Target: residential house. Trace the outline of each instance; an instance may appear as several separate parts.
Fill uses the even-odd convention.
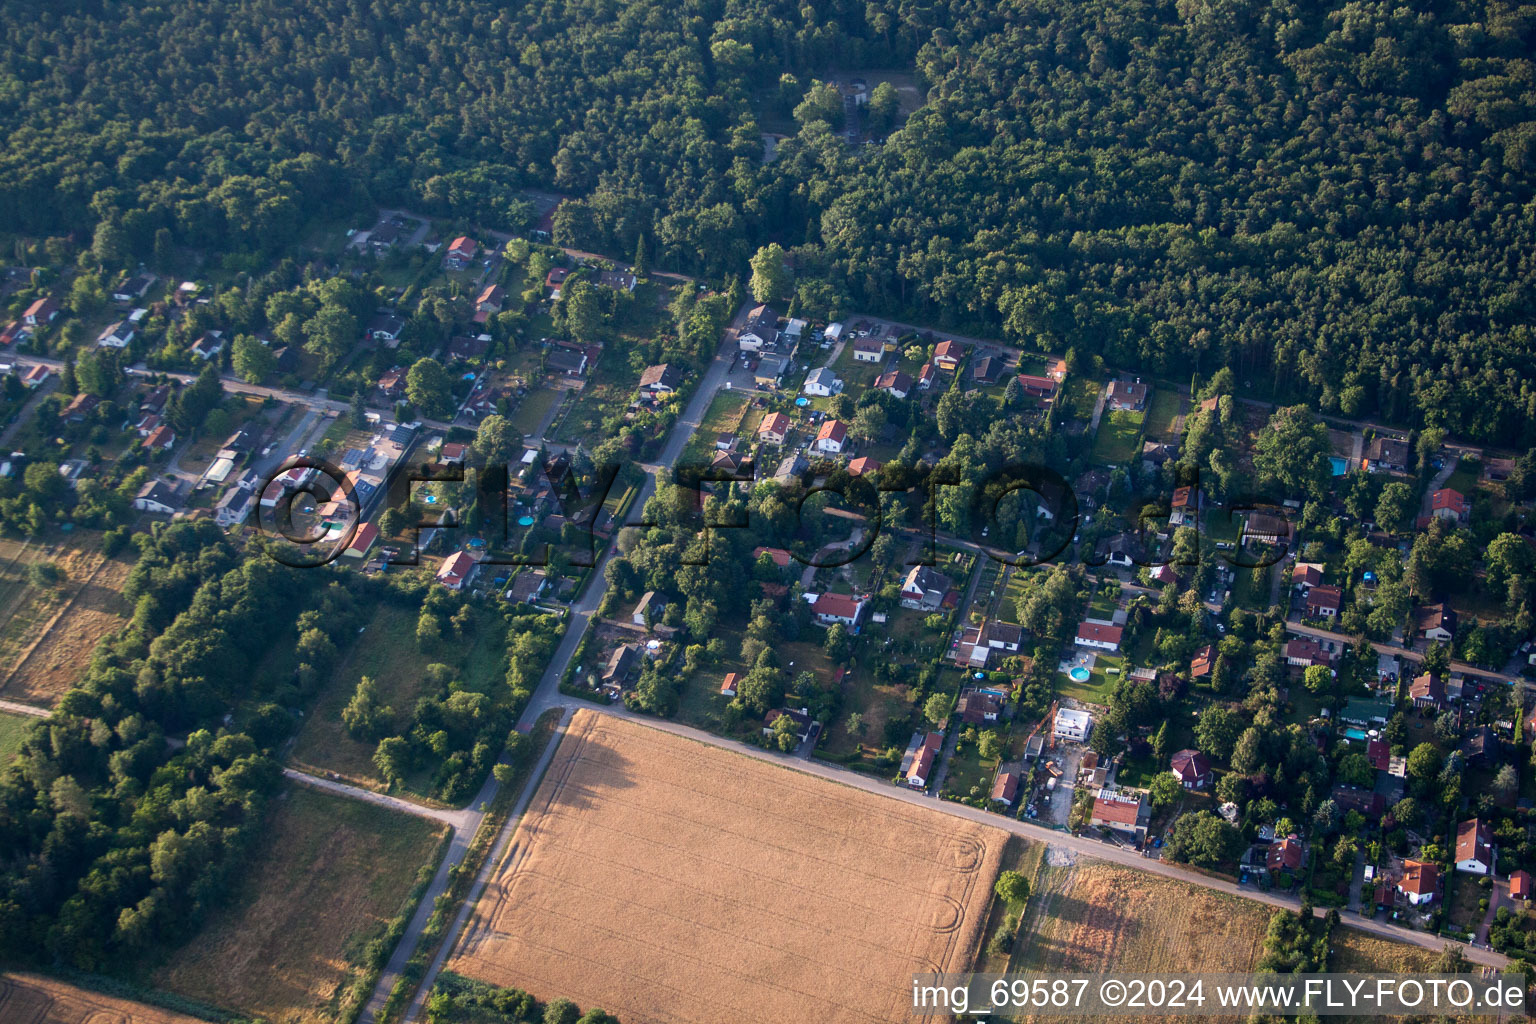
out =
[[[404,368],[396,367],[381,376],[378,381],[378,388],[386,397],[397,401],[404,398],[406,391],[406,372]]]
[[[925,789],[933,770],[936,765],[943,741],[943,734],[929,731],[918,748],[906,772],[905,780],[908,786],[915,789]]]
[[[1213,778],[1213,770],[1207,757],[1198,750],[1186,749],[1174,754],[1171,759],[1171,772],[1186,790],[1202,790],[1209,786]]]
[[[903,581],[900,593],[901,607],[928,612],[934,612],[941,606],[946,595],[953,586],[952,582],[947,576],[928,566],[914,566],[909,571]]]
[[[1457,827],[1455,849],[1455,870],[1465,873],[1487,875],[1492,872],[1494,864],[1494,853],[1491,829],[1487,822],[1474,818],[1459,823]]]
[[[776,445],[783,445],[793,424],[788,417],[782,413],[774,412],[764,417],[757,430],[757,436],[760,440]]]
[[[839,454],[843,451],[847,436],[846,426],[840,421],[835,419],[829,419],[824,422],[818,432],[815,444],[817,451],[826,454]]]
[[[388,310],[377,310],[365,327],[365,336],[370,340],[384,344],[388,347],[393,347],[392,343],[398,342],[406,321],[397,314]]]
[[[478,569],[478,564],[468,552],[461,550],[444,559],[437,571],[436,580],[450,590],[461,591],[471,583]]]
[[[1086,741],[1092,729],[1092,719],[1087,711],[1070,708],[1060,708],[1057,712],[1053,725],[1053,737],[1081,743]]]
[[[1404,472],[1407,468],[1409,460],[1409,445],[1404,441],[1392,438],[1378,436],[1371,441],[1365,451],[1365,465],[1369,471]]]
[[[785,457],[779,464],[772,478],[776,483],[785,484],[801,478],[809,468],[809,463],[798,451]]]
[[[169,425],[161,424],[153,430],[143,439],[142,444],[145,449],[152,452],[169,450],[174,446],[176,439],[175,433]]]
[[[1150,816],[1150,807],[1142,794],[1102,789],[1095,798],[1089,820],[1090,826],[1106,828],[1140,838],[1144,832]]]
[[[791,347],[797,346],[803,337],[809,322],[802,318],[789,318],[782,333],[784,339]]]
[[[1130,382],[1117,380],[1110,382],[1106,391],[1106,407],[1113,411],[1126,411],[1139,412],[1145,410],[1150,390],[1149,386],[1138,381]]]
[[[1332,619],[1339,615],[1342,603],[1342,589],[1336,586],[1326,585],[1318,585],[1310,588],[1305,599],[1306,614],[1308,618],[1319,619]]]
[[[96,340],[99,347],[125,348],[131,343],[136,333],[134,325],[129,320],[121,320],[103,329],[99,334]]]
[[[1408,903],[1414,906],[1421,906],[1433,901],[1438,891],[1439,879],[1439,869],[1434,863],[1414,860],[1404,860],[1404,874],[1397,882],[1396,889],[1404,896]]]
[[[1122,627],[1109,624],[1085,621],[1081,623],[1074,639],[1075,645],[1114,652],[1118,651],[1123,633]]]
[[[1413,678],[1409,688],[1409,698],[1415,707],[1422,708],[1444,709],[1448,703],[1442,678],[1437,673],[1425,673]]]
[[[1490,726],[1485,723],[1474,726],[1463,741],[1460,748],[1466,763],[1471,766],[1485,770],[1495,770],[1502,761],[1502,754],[1500,741]]]
[[[971,377],[974,382],[981,385],[989,385],[995,381],[1004,368],[1002,360],[995,356],[987,355],[975,360],[971,367]]]
[[[1432,517],[1445,519],[1451,522],[1465,524],[1470,520],[1471,503],[1460,491],[1450,488],[1442,488],[1432,492],[1430,505]]]
[[[1174,489],[1170,509],[1169,525],[1176,527],[1197,523],[1198,519],[1199,492],[1196,486],[1182,486]]]
[[[476,299],[476,308],[478,312],[491,313],[499,313],[502,309],[505,302],[506,293],[504,288],[495,284],[490,284],[485,287]]]
[[[532,604],[539,600],[550,586],[547,573],[540,569],[528,569],[521,572],[511,580],[509,588],[504,595],[507,600],[515,604]]]
[[[884,344],[881,339],[873,337],[861,337],[855,339],[853,343],[853,361],[860,363],[879,363],[884,356]]]
[[[1294,833],[1282,839],[1277,839],[1269,844],[1266,854],[1266,868],[1273,873],[1284,871],[1294,872],[1300,869],[1304,859],[1302,843]]]
[[[489,349],[492,340],[490,334],[470,335],[454,335],[445,349],[445,359],[451,363],[476,361],[483,357]]]
[[[991,795],[992,802],[1001,804],[1005,807],[1012,807],[1018,796],[1020,785],[1020,778],[1017,772],[1010,771],[999,772],[994,784]]]
[[[626,271],[605,270],[600,272],[597,276],[596,282],[599,286],[608,288],[615,291],[633,292],[637,284],[637,279],[634,273]]]
[[[1278,544],[1281,540],[1289,538],[1291,534],[1289,522],[1282,516],[1260,512],[1253,512],[1248,515],[1243,526],[1242,543],[1257,543]]]
[[[1532,879],[1530,874],[1522,869],[1518,869],[1509,875],[1509,894],[1512,899],[1523,901],[1527,901],[1531,898],[1532,888]]]
[[[113,302],[124,303],[135,302],[143,298],[153,286],[158,279],[155,275],[146,272],[133,275],[114,288],[112,295]]]
[[[1019,374],[1016,378],[1020,384],[1025,394],[1038,399],[1048,400],[1053,398],[1058,387],[1057,382],[1049,377],[1027,374]]]
[[[639,387],[640,391],[655,395],[662,395],[674,393],[682,383],[684,374],[680,367],[669,364],[660,364],[647,367],[640,377]]]
[[[357,560],[364,560],[380,538],[380,531],[377,525],[371,522],[366,522],[357,527],[348,544],[341,553],[341,557]],[[249,497],[249,492],[244,492]]]
[[[858,477],[878,472],[882,466],[880,462],[868,456],[862,456],[849,461],[847,468],[851,476]]]
[[[998,722],[1003,706],[1003,698],[993,691],[967,687],[960,693],[956,706],[956,713],[963,722],[970,725],[980,725]]]
[[[216,504],[214,512],[215,522],[221,527],[230,528],[244,522],[255,503],[255,495],[251,490],[236,486],[227,489]],[[350,554],[350,546],[342,555]],[[358,538],[354,534],[353,543]]]
[[[1323,565],[1319,563],[1305,562],[1298,562],[1293,566],[1292,575],[1292,585],[1305,591],[1322,584],[1323,576]]]
[[[1304,669],[1314,665],[1332,666],[1333,661],[1332,653],[1318,640],[1308,637],[1293,637],[1286,641],[1284,647],[1284,655],[1288,666]]]
[[[919,390],[927,391],[931,389],[937,378],[937,369],[931,361],[922,365],[917,376],[916,385]]]
[[[659,621],[667,603],[664,597],[653,591],[646,591],[642,596],[630,615],[630,621],[632,625],[642,627],[649,627],[652,622]]]
[[[61,309],[60,304],[51,297],[44,297],[36,300],[27,307],[22,318],[25,324],[29,326],[42,326],[53,322],[59,314]]]
[[[759,305],[750,311],[746,322],[737,338],[739,348],[744,352],[755,353],[774,346],[778,338],[777,324],[778,316],[772,309],[765,305]]]
[[[960,344],[952,340],[946,340],[939,343],[935,348],[932,363],[937,369],[947,373],[955,372],[964,357],[964,349]]]
[[[1357,811],[1372,823],[1379,822],[1387,807],[1387,803],[1383,794],[1373,789],[1337,783],[1330,791],[1330,797],[1342,812]]]
[[[457,442],[445,442],[439,451],[437,461],[442,464],[455,465],[463,465],[467,456],[469,448],[468,444]]]
[[[770,710],[764,720],[763,735],[767,736],[772,735],[774,731],[773,727],[778,720],[786,717],[794,723],[794,734],[799,741],[805,743],[809,737],[813,721],[807,708],[795,709],[783,708]]]
[[[189,348],[190,353],[203,361],[207,361],[219,355],[225,349],[221,331],[209,331],[198,337]]]
[[[759,546],[751,553],[754,561],[766,554],[777,568],[784,569],[790,566],[792,559],[790,552],[781,548]]]
[[[1208,644],[1196,651],[1191,661],[1190,676],[1192,680],[1208,679],[1213,671],[1217,656],[1215,646]]]
[[[634,644],[622,644],[612,652],[600,678],[601,683],[606,687],[621,688],[633,671],[639,660],[639,647]]]
[[[1448,642],[1453,639],[1457,624],[1457,617],[1454,609],[1444,603],[1422,606],[1417,610],[1415,622],[1418,635],[1426,639]]]
[[[449,269],[458,270],[464,270],[472,264],[478,253],[478,244],[472,239],[466,236],[459,236],[449,245],[444,262]]]
[[[179,497],[175,488],[159,480],[151,480],[142,485],[135,496],[134,507],[139,510],[159,514],[170,514],[175,512],[180,505]]]
[[[23,385],[29,388],[36,388],[45,382],[54,373],[50,366],[38,363],[31,366],[22,378]]]
[[[743,677],[740,673],[734,672],[729,672],[724,677],[720,686],[719,691],[720,695],[729,698],[734,698],[737,694],[740,683]]]
[[[868,602],[862,598],[828,592],[824,592],[817,597],[812,604],[812,610],[817,622],[824,626],[840,624],[851,629],[857,628]]]
[[[980,628],[979,642],[990,649],[1014,653],[1018,652],[1022,643],[1023,627],[1017,624],[1007,623],[994,619],[987,619]]]
[[[73,423],[83,423],[101,402],[100,398],[93,394],[83,392],[73,397],[61,413],[66,422]]]
[[[562,297],[564,281],[568,278],[571,272],[570,268],[562,267],[554,267],[547,273],[544,286],[550,290],[550,298],[557,301]]]
[[[545,361],[546,370],[575,378],[584,377],[589,367],[589,359],[587,353],[581,350],[557,347],[547,353]]]
[[[892,370],[881,374],[874,383],[874,388],[888,393],[900,400],[906,399],[914,386],[914,381],[911,375],[899,370]]]
[[[844,382],[838,378],[833,370],[827,367],[822,367],[810,372],[805,381],[802,389],[805,394],[820,397],[829,397],[839,393],[843,390]]]

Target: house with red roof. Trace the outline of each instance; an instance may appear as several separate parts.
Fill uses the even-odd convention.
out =
[[[1317,585],[1310,588],[1306,597],[1306,614],[1308,618],[1319,619],[1327,619],[1336,618],[1341,610],[1342,600],[1342,589],[1336,586],[1326,585]]]
[[[1523,869],[1518,869],[1509,875],[1509,894],[1512,899],[1525,901],[1531,899],[1532,883],[1531,875]]]
[[[1142,794],[1103,789],[1095,798],[1089,820],[1090,825],[1137,836],[1143,833],[1150,816],[1150,808]]]
[[[759,546],[752,551],[754,561],[766,554],[778,568],[787,568],[790,564],[792,556],[786,549],[763,546]]]
[[[1049,377],[1026,374],[1019,374],[1016,378],[1020,384],[1025,394],[1038,399],[1048,400],[1054,397],[1058,386],[1056,381]]]
[[[472,239],[467,236],[459,236],[449,245],[444,262],[449,269],[458,270],[464,270],[474,261],[478,253],[478,244]]]
[[[377,541],[380,535],[379,529],[373,522],[367,522],[358,527],[347,546],[341,553],[341,557],[359,559],[365,558]]]
[[[1493,871],[1494,853],[1491,829],[1485,821],[1475,818],[1458,823],[1455,850],[1455,870],[1466,873],[1486,875]]]
[[[1011,807],[1017,798],[1020,785],[1019,775],[1014,772],[1006,771],[999,773],[995,781],[991,796],[992,802],[1001,804],[1005,807]]]
[[[1470,502],[1460,491],[1450,488],[1442,488],[1432,492],[1430,504],[1431,516],[1457,523],[1465,523],[1469,521],[1471,508]]]
[[[925,789],[938,760],[938,755],[943,743],[943,734],[938,732],[929,732],[915,753],[905,775],[906,784],[915,789]]]
[[[1186,790],[1202,790],[1211,784],[1213,773],[1209,760],[1203,753],[1193,749],[1185,749],[1174,754],[1171,759],[1171,772]]]
[[[840,454],[843,450],[847,436],[847,428],[840,420],[830,419],[823,423],[817,435],[815,445],[817,451],[826,454]]]
[[[848,470],[851,475],[857,477],[878,472],[882,466],[880,462],[868,456],[862,456],[851,460],[848,464]]]
[[[960,344],[952,340],[946,340],[941,342],[936,346],[932,360],[932,365],[945,372],[954,372],[958,367],[964,356],[964,349]]]
[[[812,604],[812,610],[819,624],[826,626],[840,624],[850,628],[857,627],[867,604],[866,600],[848,595],[825,592],[818,596]]]
[[[792,422],[785,414],[778,412],[773,412],[764,417],[757,430],[757,435],[760,440],[776,445],[783,445],[792,427]]]
[[[1395,886],[1411,905],[1420,906],[1433,901],[1437,893],[1439,884],[1439,869],[1434,863],[1414,860],[1404,860],[1404,874]]]
[[[1117,652],[1123,635],[1122,627],[1109,624],[1085,621],[1081,623],[1073,642],[1079,646]]]
[[[937,377],[937,370],[932,362],[927,362],[922,365],[919,371],[916,382],[917,387],[921,390],[927,391],[931,389]]]
[[[37,326],[49,324],[58,316],[61,308],[59,303],[51,297],[44,297],[36,300],[28,306],[23,315],[23,321],[29,326]]]
[[[471,582],[478,568],[478,564],[470,554],[461,550],[444,559],[436,574],[436,580],[450,590],[460,591]]]
[[[1304,853],[1302,844],[1296,835],[1292,834],[1282,839],[1278,839],[1270,843],[1266,853],[1266,866],[1270,872],[1289,871],[1296,871],[1303,865]]]

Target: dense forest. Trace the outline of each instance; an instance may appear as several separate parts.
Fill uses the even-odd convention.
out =
[[[13,2],[0,11],[8,47],[0,59],[0,221],[31,239],[72,237],[127,265],[151,254],[157,238],[219,254],[279,255],[301,239],[307,218],[392,203],[501,228],[527,225],[532,207],[517,190],[536,187],[570,196],[554,221],[557,241],[627,255],[643,237],[660,265],[719,278],[743,272],[746,257],[765,240],[788,245],[806,308],[865,309],[1005,335],[1027,345],[1101,355],[1112,365],[1180,377],[1229,365],[1261,394],[1522,447],[1536,443],[1533,348],[1536,132],[1536,7],[1480,0],[1401,7],[1369,2],[1079,0],[787,3],[782,0],[688,0],[681,8],[652,1],[568,0],[504,7],[482,0],[433,3],[255,0],[217,5],[141,0],[124,4]],[[843,114],[816,82],[861,67],[914,71],[925,105],[880,144],[851,147],[833,131]],[[764,163],[762,130],[795,132]]]

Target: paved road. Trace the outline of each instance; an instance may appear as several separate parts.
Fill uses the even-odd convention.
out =
[[[0,699],[0,712],[6,712],[40,718],[48,718],[51,714],[51,710],[8,699]]]
[[[491,775],[467,811],[463,827],[457,828],[450,849],[389,961],[359,1019],[360,1024],[372,1024],[420,940],[435,901],[446,890],[450,871],[464,861],[471,840],[500,787]],[[557,689],[603,597],[605,586],[594,583],[604,578],[604,570],[617,549],[610,545],[589,577],[587,585],[572,605],[564,634],[517,725],[525,733],[546,709],[565,705]],[[648,474],[631,509],[638,512],[654,491],[657,472],[674,465],[701,422],[716,391],[720,389],[736,355],[735,335],[746,319],[744,306],[727,332],[698,389],[679,418],[654,465],[642,464]],[[417,998],[404,1019],[410,1022],[419,1011],[422,994],[429,992],[438,966],[456,941],[468,913],[463,913],[444,938],[443,953],[417,991]],[[497,844],[505,843],[518,816],[515,812]],[[533,792],[530,784],[519,804],[519,811]],[[486,862],[493,865],[500,854]]]
[[[464,829],[472,823],[478,825],[479,814],[467,809],[458,810],[434,808],[396,797],[372,791],[286,767],[283,773],[288,779],[338,795],[346,796],[410,815],[437,821],[456,829]]]
[[[1453,661],[1449,664],[1453,671],[1488,679],[1497,679],[1513,685],[1524,684],[1523,677],[1476,666],[1465,662]],[[1287,630],[1302,635],[1320,639],[1327,639],[1342,643],[1348,647],[1353,647],[1357,640],[1352,636],[1302,624],[1288,620],[1285,624]],[[1422,652],[1388,643],[1373,641],[1371,645],[1377,653],[1392,655],[1416,662],[1421,661],[1424,656]]]

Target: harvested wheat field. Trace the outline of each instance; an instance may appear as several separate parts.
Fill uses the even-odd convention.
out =
[[[584,710],[578,711],[513,840],[510,854],[486,890],[448,969],[496,985],[526,989],[542,1000],[565,995],[585,1007],[602,1007],[628,1024],[716,1024],[725,1021],[837,1024],[907,1020],[912,973],[969,969],[979,944],[1004,843],[1003,832],[825,781],[645,726]]]
[[[0,977],[0,1020],[7,1024],[203,1024],[198,1019],[171,1011],[85,990],[54,979],[28,974],[7,974]]]
[[[62,604],[49,606],[50,613],[20,638],[21,644],[0,667],[0,693],[11,699],[49,706],[80,679],[100,638],[127,623],[132,611],[121,592],[132,565],[118,559],[101,559],[98,554],[93,562],[80,566],[88,574],[65,585]]]
[[[1250,971],[1260,956],[1271,910],[1255,902],[1089,859],[1076,860],[1055,847],[1047,852],[1047,864],[1037,876],[1026,923],[1029,934],[1011,966],[1012,971],[1150,973]]]

